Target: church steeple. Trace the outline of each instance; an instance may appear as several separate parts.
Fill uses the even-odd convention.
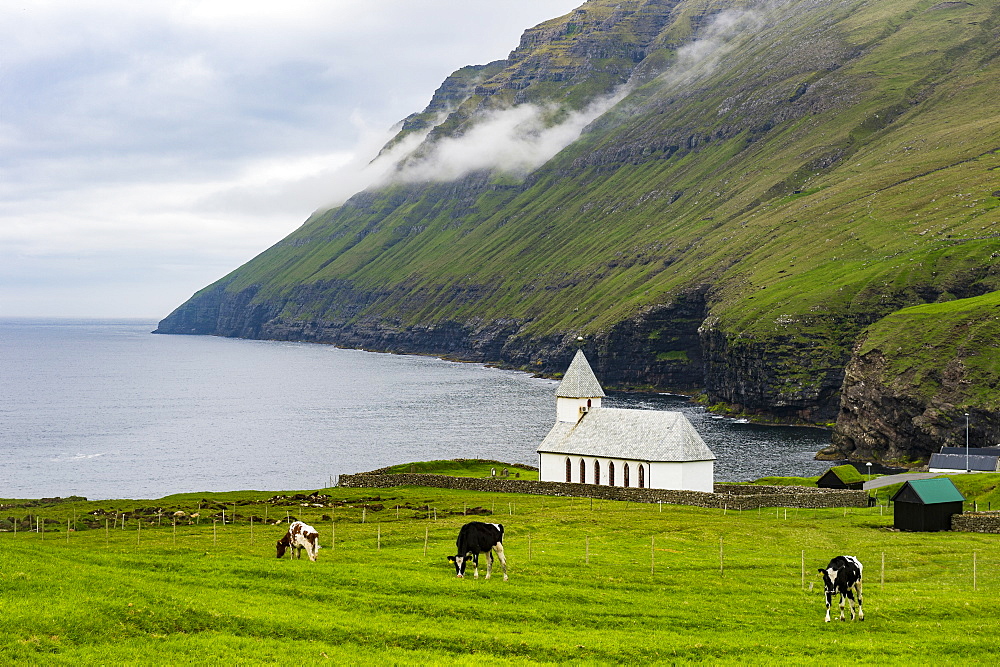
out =
[[[556,391],[557,421],[576,423],[588,409],[600,407],[601,401],[605,394],[582,350],[578,350]]]

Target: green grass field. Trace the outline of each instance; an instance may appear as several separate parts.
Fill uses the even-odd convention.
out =
[[[957,533],[917,534],[894,532],[887,508],[732,512],[686,507],[405,487],[389,489],[327,489],[315,503],[291,497],[267,503],[273,492],[247,492],[178,495],[154,501],[95,501],[2,510],[3,517],[47,518],[46,532],[0,532],[0,662],[36,664],[251,664],[291,660],[298,663],[469,664],[706,662],[711,663],[994,663],[1000,658],[996,614],[1000,582],[1000,536]],[[510,580],[457,579],[447,557],[469,508],[490,513],[477,518],[504,523]],[[859,557],[865,565],[865,622],[825,624],[819,567],[842,552]],[[319,528],[323,547],[316,562],[275,559],[274,544],[285,527],[263,524],[291,515]],[[198,512],[198,524],[172,526],[173,511]],[[128,512],[124,526],[115,513]]]
[[[505,467],[508,471],[508,476],[514,478],[516,473],[518,479],[533,480],[538,480],[538,470],[530,467],[490,460],[478,459],[454,459],[422,462],[407,463],[389,467],[386,472],[390,474],[401,473],[424,473],[445,475],[457,477],[470,477],[487,478],[495,475],[500,476]]]

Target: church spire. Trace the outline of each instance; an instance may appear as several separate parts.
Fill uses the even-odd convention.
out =
[[[569,398],[589,398],[604,397],[605,395],[585,355],[582,350],[578,350],[557,389],[555,396]]]

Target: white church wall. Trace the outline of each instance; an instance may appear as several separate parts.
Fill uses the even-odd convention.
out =
[[[565,455],[546,453],[540,453],[539,476],[539,481],[552,481],[565,482]]]
[[[582,414],[581,408],[598,407],[602,406],[600,397],[590,399],[586,398],[572,398],[558,397],[556,403],[557,421],[561,422],[574,423],[578,422]]]
[[[609,485],[610,473],[612,462],[615,470],[614,487],[625,487],[624,471],[626,463],[629,467],[629,488],[639,488],[639,467],[643,468],[643,487],[676,490],[690,490],[712,492],[714,488],[714,461],[686,462],[649,462],[622,459],[547,453],[540,453],[540,481],[566,482],[566,459],[570,461],[570,483],[580,483],[580,459],[585,462],[585,483],[593,485],[595,462],[600,464],[600,485]]]
[[[655,462],[651,464],[649,487],[654,488],[677,490],[688,490],[714,492],[714,461],[694,461],[692,462]]]

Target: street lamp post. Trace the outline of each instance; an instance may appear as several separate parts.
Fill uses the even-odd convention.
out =
[[[971,472],[969,452],[969,413],[967,412],[963,414],[965,414],[966,420],[966,455],[967,473]]]
[[[870,483],[871,479],[871,474],[872,464],[870,461],[866,463],[868,475],[868,480]]]

